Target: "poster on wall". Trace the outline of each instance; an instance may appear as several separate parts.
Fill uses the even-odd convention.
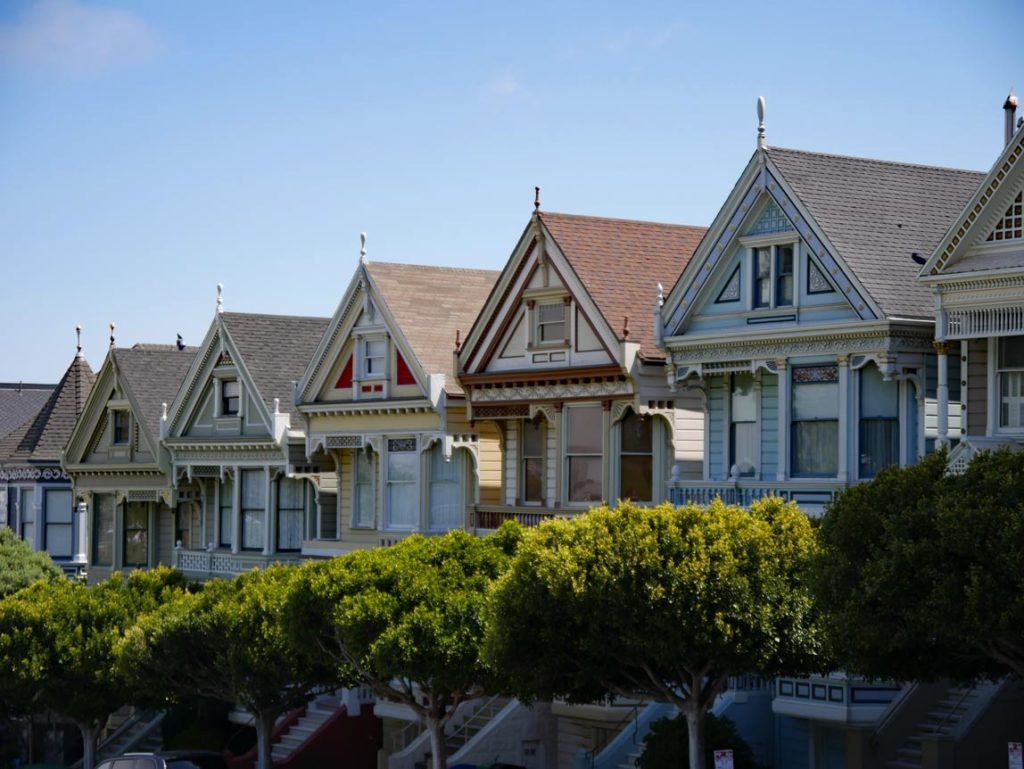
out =
[[[730,749],[725,750],[714,750],[714,769],[734,769],[733,751]]]

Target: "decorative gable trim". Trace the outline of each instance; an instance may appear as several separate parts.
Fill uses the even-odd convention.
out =
[[[344,327],[347,331],[348,321],[355,308],[360,286],[364,284],[366,279],[365,271],[360,264],[351,280],[333,317],[297,387],[299,403],[304,403],[313,400],[323,385],[323,381],[333,360],[327,361],[327,354],[334,346]]]
[[[1007,210],[1002,219],[997,221],[985,242],[996,242],[1010,240],[1016,240],[1024,238],[1024,191],[1018,193],[1016,197]]]

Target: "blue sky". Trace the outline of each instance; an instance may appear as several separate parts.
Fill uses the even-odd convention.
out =
[[[200,341],[214,313],[216,282],[224,282],[227,310],[330,316],[357,263],[360,230],[369,232],[369,259],[501,268],[528,220],[537,183],[547,210],[708,225],[756,145],[755,97],[766,96],[768,144],[956,167],[987,169],[1002,145],[1002,101],[1011,85],[1024,92],[1024,52],[1016,33],[1024,24],[1024,3],[1014,0],[961,2],[463,3],[354,3],[342,2],[5,0],[0,6],[0,258],[5,278],[0,310],[0,381],[57,381],[74,354],[74,325],[81,322],[86,356],[97,369],[106,351],[109,321],[117,322],[117,343]]]

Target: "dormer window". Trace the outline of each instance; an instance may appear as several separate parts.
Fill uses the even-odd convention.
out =
[[[385,376],[385,366],[387,350],[386,340],[382,339],[367,339],[363,341],[363,369],[362,373],[364,378],[379,378]]]
[[[222,382],[221,391],[221,416],[238,416],[240,408],[240,383],[236,380],[226,380]]]
[[[752,248],[753,262],[753,309],[793,306],[794,293],[794,244],[775,245]]]
[[[537,303],[537,341],[541,344],[561,344],[565,342],[566,336],[566,303],[560,300],[556,302]]]
[[[130,440],[129,421],[129,415],[128,411],[119,409],[112,412],[113,430],[113,437],[112,442],[116,445],[124,445],[128,444]]]

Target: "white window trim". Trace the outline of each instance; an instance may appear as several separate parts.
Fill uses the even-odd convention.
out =
[[[988,434],[993,435],[1024,435],[1024,424],[1019,427],[1005,426],[1001,425],[1001,408],[999,379],[1000,373],[998,355],[999,340],[1003,337],[988,337],[987,342],[988,366],[988,413],[989,427]]]
[[[536,299],[533,309],[532,319],[534,334],[534,347],[541,348],[563,348],[568,346],[568,339],[571,335],[570,316],[571,302],[567,302],[562,296],[554,299]],[[541,330],[543,325],[551,325],[558,321],[552,321],[547,324],[542,324],[540,317],[540,309],[542,305],[561,305],[562,315],[563,336],[559,339],[542,340]]]
[[[742,237],[739,241],[746,251],[743,267],[749,279],[743,280],[741,271],[741,298],[747,312],[776,312],[799,308],[803,270],[803,252],[799,235],[791,231],[784,232]],[[778,281],[778,247],[787,245],[793,246],[793,303],[785,305],[778,305],[776,296]],[[755,306],[756,284],[756,251],[761,248],[771,248],[771,270],[770,303],[766,306]]]
[[[215,374],[213,378],[214,382],[214,420],[241,420],[245,418],[246,414],[245,404],[246,400],[246,390],[237,372],[224,372]],[[238,412],[234,414],[223,414],[223,387],[226,382],[237,382],[239,390],[238,396],[239,400]]]
[[[358,370],[354,379],[361,381],[373,381],[386,379],[390,373],[388,337],[385,333],[378,334],[360,335],[357,339],[357,356]],[[382,356],[366,356],[367,345],[372,342],[380,342],[384,344],[384,352]],[[379,373],[369,373],[366,369],[367,359],[376,359],[379,357],[384,365]]]
[[[440,437],[433,441],[421,452],[422,458],[421,466],[426,483],[421,484],[421,506],[423,513],[422,530],[435,534],[443,533],[448,531],[465,529],[466,523],[466,507],[467,503],[466,492],[468,484],[466,452],[453,447],[449,461],[459,463],[458,472],[458,495],[461,512],[459,526],[452,529],[445,529],[432,526],[431,491],[434,480],[430,472],[431,462],[430,452],[434,449],[435,445],[443,445],[444,438]]]
[[[871,363],[878,364],[873,358],[870,358],[856,369],[850,368],[850,397],[852,409],[850,436],[852,440],[852,476],[855,481],[871,480],[878,476],[861,477],[861,456],[860,435],[862,376]],[[909,427],[907,423],[908,415],[907,399],[910,393],[910,381],[901,377],[897,381],[897,415],[899,444],[898,449],[898,467],[906,467],[909,463],[911,447],[907,438],[907,431]],[[916,454],[916,441],[913,448]]]
[[[665,420],[654,414],[641,414],[636,414],[652,421],[651,444],[652,478],[651,486],[652,500],[630,500],[633,504],[644,507],[657,505],[666,498],[664,470],[666,450]],[[612,444],[613,488],[612,499],[617,500],[622,498],[621,459],[625,456],[647,456],[635,453],[624,454],[622,450],[622,424],[631,411],[627,410],[613,426]]]
[[[416,531],[423,517],[422,502],[422,457],[415,435],[389,435],[383,437],[383,447],[381,467],[383,520],[382,530],[399,532]],[[394,452],[403,454],[410,453],[415,455],[417,460],[414,465],[416,476],[412,481],[398,481],[394,483],[413,485],[417,490],[416,498],[419,502],[419,509],[412,525],[395,525],[392,520],[390,506],[389,483],[389,457],[391,452],[388,447],[388,440],[404,440],[411,439],[417,443],[412,452]]]
[[[374,471],[374,460],[375,454],[365,445],[362,449],[352,449],[351,468],[352,479],[351,486],[350,528],[354,530],[374,530],[376,526],[377,475]],[[357,466],[359,453],[369,451],[370,464],[369,477],[371,492],[372,508],[370,512],[370,523],[360,523],[357,518],[358,508]]]
[[[724,468],[723,477],[727,480],[731,479],[732,431],[732,407],[733,377],[735,373],[747,373],[745,372],[731,372],[723,376],[723,409],[725,417],[724,422],[723,447],[723,462]],[[763,435],[761,374],[759,369],[753,376],[753,386],[756,431],[758,436],[756,455],[756,473],[752,476],[739,476],[742,481],[764,480],[762,452]]]
[[[599,456],[601,460],[601,496],[605,497],[605,491],[609,486],[609,474],[608,460],[611,448],[610,433],[607,421],[610,412],[599,402],[585,402],[581,403],[565,404],[562,410],[561,428],[559,437],[561,484],[561,506],[573,509],[588,509],[608,501],[600,499],[589,501],[571,500],[569,491],[570,481],[569,456]],[[602,446],[598,454],[568,454],[569,429],[569,416],[572,409],[577,409],[583,407],[597,407],[602,416]]]
[[[542,435],[541,452],[540,458],[543,464],[542,475],[542,490],[541,499],[537,501],[527,501],[525,490],[526,479],[524,469],[524,463],[527,458],[525,454],[525,423],[531,420],[525,418],[518,421],[517,434],[518,441],[517,471],[517,489],[516,500],[520,506],[544,507],[548,498],[547,479],[548,460],[547,451],[549,427],[546,420],[542,418],[539,421]]]
[[[786,368],[788,378],[788,388],[787,421],[786,428],[788,439],[786,445],[787,455],[784,459],[787,469],[787,480],[800,481],[819,481],[844,480],[844,470],[843,447],[847,445],[849,428],[843,415],[849,413],[849,404],[844,401],[842,378],[849,375],[849,366],[840,366],[837,361],[816,363],[801,361],[794,363],[791,359]],[[837,396],[838,404],[836,416],[837,426],[837,472],[834,476],[796,475],[794,469],[793,453],[795,446],[793,427],[795,423],[807,421],[833,421],[831,420],[795,420],[793,401],[798,384],[793,381],[794,370],[803,367],[834,366],[838,369]],[[843,373],[845,367],[847,374]]]

